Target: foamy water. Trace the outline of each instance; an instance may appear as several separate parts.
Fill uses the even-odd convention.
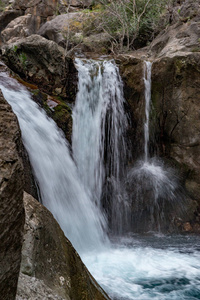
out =
[[[191,300],[200,299],[200,243],[198,237],[183,237],[179,236],[173,237],[157,236],[150,236],[148,237],[139,237],[123,239],[123,244],[118,244],[114,243],[112,247],[103,252],[83,257],[85,263],[93,275],[109,295],[111,299],[126,300],[147,300],[151,299],[158,300]]]

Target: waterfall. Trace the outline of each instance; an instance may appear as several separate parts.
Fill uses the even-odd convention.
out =
[[[144,78],[145,110],[144,133],[144,159],[137,162],[133,168],[129,172],[126,180],[127,186],[127,193],[132,202],[132,228],[137,231],[146,231],[150,230],[157,231],[162,231],[173,230],[173,223],[175,218],[182,215],[184,208],[186,198],[179,182],[179,178],[176,172],[171,168],[165,166],[162,160],[155,157],[149,158],[149,119],[151,103],[151,71],[152,63],[145,61],[144,64]]]
[[[78,70],[78,75],[79,79],[78,86],[78,92],[75,106],[73,110],[73,128],[72,147],[79,174],[85,187],[89,190],[93,200],[99,207],[104,206],[106,209],[110,226],[114,232],[121,232],[126,220],[127,209],[126,204],[122,199],[120,185],[120,180],[124,177],[127,152],[127,145],[125,139],[125,135],[128,124],[127,116],[124,109],[123,85],[117,67],[113,61],[104,61],[84,60],[76,59],[75,63]]]
[[[144,74],[145,95],[145,113],[144,132],[144,154],[145,158],[144,159],[146,163],[148,160],[148,154],[149,136],[149,116],[150,110],[151,92],[151,71],[152,63],[148,61],[145,61]]]
[[[73,153],[76,163],[72,159],[69,152],[69,146],[63,135],[56,125],[32,99],[30,93],[20,84],[5,73],[0,72],[0,87],[5,97],[12,107],[18,118],[22,134],[24,144],[28,152],[35,175],[39,184],[43,202],[58,221],[67,236],[80,253],[89,270],[113,300],[132,300],[136,299],[173,300],[200,299],[200,254],[199,237],[182,235],[174,236],[157,234],[126,236],[118,239],[118,243],[108,243],[102,248],[102,243],[107,241],[104,229],[106,225],[104,218],[101,213],[101,199],[105,189],[109,190],[107,181],[112,183],[112,190],[111,217],[119,218],[120,226],[125,226],[124,215],[121,211],[125,210],[124,205],[114,193],[123,194],[117,189],[116,184],[121,190],[121,179],[125,172],[126,145],[124,135],[127,125],[127,119],[124,113],[123,106],[124,102],[121,82],[116,65],[112,61],[100,62],[75,60],[79,73],[79,90],[73,112],[74,125],[73,134]],[[169,208],[173,211],[176,204],[180,207],[182,195],[179,191],[178,181],[173,171],[165,167],[163,163],[155,158],[150,158],[148,152],[148,139],[146,139],[146,157],[128,172],[127,181],[129,192],[127,197],[131,205],[130,209],[133,216],[130,228],[134,229],[136,223],[145,230],[158,228]],[[120,229],[114,222],[113,227]],[[113,155],[116,161],[110,161]],[[171,215],[167,218],[170,222]]]
[[[91,200],[89,194],[80,181],[76,167],[70,155],[68,143],[65,139],[63,134],[58,128],[52,119],[48,118],[44,111],[34,102],[32,101],[30,93],[20,84],[15,80],[11,78],[5,73],[0,73],[0,87],[6,99],[12,107],[15,114],[17,115],[22,133],[23,142],[28,153],[34,173],[39,185],[43,204],[51,211],[59,223],[65,234],[70,240],[76,249],[81,253],[87,250],[97,249],[102,246],[103,241],[105,241],[103,229],[105,225],[104,219],[96,206]]]

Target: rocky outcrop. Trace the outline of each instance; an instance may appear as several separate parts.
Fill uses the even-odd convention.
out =
[[[59,4],[57,0],[53,1],[47,0],[33,0],[29,1],[23,0],[15,0],[11,5],[7,7],[3,13],[0,16],[1,26],[0,24],[1,39],[3,43],[10,43],[19,39],[23,37],[26,37],[37,32],[41,25],[58,12],[58,4]]]
[[[90,11],[85,12],[79,11],[81,12],[74,12],[66,14],[59,15],[47,22],[41,27],[37,33],[49,39],[54,41],[63,47],[67,47],[68,50],[74,47],[80,48],[82,52],[87,52],[104,53],[106,50],[106,46],[110,43],[109,35],[98,30],[98,13]]]
[[[38,35],[32,35],[28,37],[20,40],[15,43],[8,45],[2,46],[2,58],[11,69],[18,74],[24,79],[28,81],[36,84],[41,90],[50,94],[54,94],[70,98],[76,88],[73,84],[72,80],[74,79],[74,75],[70,78],[69,74],[71,70],[76,74],[74,66],[71,59],[65,57],[64,49],[60,47],[54,42],[46,39]]]
[[[16,300],[37,299],[49,299],[70,300],[74,299],[79,300],[102,300],[109,299],[107,296],[94,280],[82,262],[79,256],[71,244],[66,238],[64,234],[50,212],[32,197],[25,193],[24,196],[24,202],[26,214],[26,219],[23,248],[22,253],[22,259],[20,275]]]
[[[15,10],[11,9],[13,10],[7,10],[1,13],[3,14],[0,14],[0,32],[2,32],[9,23],[16,18],[22,15],[22,12],[19,10]],[[2,43],[2,37],[1,35],[0,40]]]
[[[39,24],[36,25],[34,21],[34,17],[30,14],[26,14],[28,15],[21,16],[17,18],[16,18],[8,24],[6,28],[1,32],[1,36],[4,43],[11,43],[16,41],[20,39],[21,38],[27,37],[36,32],[39,27]],[[35,27],[37,26],[38,28],[36,29]]]
[[[10,106],[5,100],[0,91],[0,226],[1,230],[0,235],[1,244],[0,249],[0,294],[2,299],[7,300],[15,299],[18,278],[21,258],[22,236],[24,221],[23,190],[23,169],[21,160],[17,151],[20,149],[21,140],[19,126],[15,115],[14,115]]]
[[[44,17],[42,18],[47,18],[54,15],[55,14],[57,10],[58,0],[33,0],[29,1],[25,0],[15,0],[13,4],[12,5],[13,9],[23,10],[24,14],[31,14],[35,16]]]

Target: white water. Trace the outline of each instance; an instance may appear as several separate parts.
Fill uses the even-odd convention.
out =
[[[34,102],[31,99],[30,93],[14,79],[10,78],[4,73],[0,73],[0,87],[6,100],[9,102],[18,118],[22,134],[23,142],[29,155],[30,161],[39,185],[43,204],[51,211],[59,223],[65,234],[70,240],[76,249],[81,252],[97,249],[102,246],[104,235],[102,227],[105,226],[103,218],[96,207],[92,202],[87,192],[83,186],[78,176],[76,167],[69,154],[68,144],[63,135],[52,119],[48,118],[44,111]]]
[[[149,153],[148,149],[149,141],[149,116],[150,110],[151,92],[151,73],[152,63],[148,61],[145,61],[144,73],[144,77],[145,93],[145,113],[144,132],[144,159],[146,163],[148,160]]]
[[[198,237],[186,237],[177,236],[173,237],[161,236],[153,236],[139,237],[135,236],[134,238],[129,238],[122,240],[120,244],[113,244],[113,247],[107,250],[91,256],[83,257],[84,261],[95,278],[109,295],[111,299],[120,300],[148,300],[152,299],[157,300],[195,300],[200,299],[200,243]]]
[[[73,153],[78,169],[80,177],[85,187],[90,191],[92,199],[100,208],[102,196],[106,198],[106,207],[110,207],[110,226],[114,232],[121,232],[122,229],[127,219],[127,205],[121,198],[120,191],[120,178],[123,178],[125,170],[125,164],[127,153],[127,148],[124,136],[128,125],[127,117],[124,111],[123,85],[117,68],[114,61],[105,61],[83,60],[77,59],[75,61],[78,71],[78,91],[75,106],[73,110],[73,128],[72,143]]]
[[[53,212],[68,238],[72,241],[78,251],[81,251],[81,255],[88,268],[99,282],[109,294],[112,299],[135,300],[147,300],[151,299],[160,300],[195,300],[200,299],[200,244],[198,239],[194,237],[167,237],[163,236],[155,237],[141,237],[125,238],[117,242],[113,242],[112,246],[108,245],[100,251],[103,235],[102,226],[103,220],[99,212],[91,202],[89,197],[78,176],[76,168],[69,154],[68,145],[63,136],[53,121],[49,119],[46,115],[31,99],[29,92],[14,80],[0,72],[0,86],[6,99],[12,106],[19,120],[24,143],[29,154],[41,191],[44,204]]]

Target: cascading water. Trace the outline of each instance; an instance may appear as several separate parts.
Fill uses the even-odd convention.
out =
[[[151,73],[152,63],[150,62],[145,62],[144,75],[145,94],[145,113],[144,132],[144,161],[147,162],[149,154],[148,153],[149,135],[149,114],[150,110],[151,92]]]
[[[130,197],[132,201],[132,212],[133,210],[132,219],[133,226],[137,232],[138,231],[146,232],[150,230],[155,231],[165,231],[173,230],[174,222],[175,218],[180,217],[184,210],[185,196],[180,185],[178,176],[172,168],[167,168],[159,158],[149,158],[149,120],[151,101],[151,72],[152,62],[144,62],[144,77],[143,77],[145,89],[145,110],[144,133],[144,158],[142,161],[138,161],[134,167],[129,172],[127,178],[127,183],[128,197]]]
[[[114,61],[104,61],[84,60],[76,59],[76,64],[79,76],[78,91],[76,102],[73,112],[73,130],[72,145],[74,157],[78,168],[79,174],[85,186],[90,192],[93,199],[98,206],[101,207],[102,198],[108,212],[109,222],[112,231],[120,233],[126,225],[127,219],[127,203],[121,199],[121,192],[120,179],[124,177],[127,152],[127,147],[125,139],[125,133],[128,125],[128,121],[124,109],[123,85]]]
[[[98,209],[92,202],[86,190],[79,179],[76,167],[70,156],[68,148],[68,144],[63,135],[52,119],[48,118],[44,111],[40,109],[38,105],[32,101],[30,93],[14,79],[8,77],[7,73],[0,73],[0,86],[4,96],[10,104],[18,118],[22,134],[23,142],[28,153],[36,177],[39,185],[43,204],[50,210],[58,221],[65,234],[70,240],[78,251],[82,252],[87,250],[97,249],[102,246],[104,236],[103,232],[104,220],[100,213],[98,213]]]
[[[195,300],[200,299],[200,247],[198,238],[194,236],[165,236],[161,235],[155,236],[150,235],[126,237],[122,238],[119,244],[106,243],[106,247],[102,247],[102,239],[107,240],[102,228],[105,224],[99,209],[100,204],[95,207],[92,200],[98,201],[99,190],[95,191],[95,185],[90,182],[89,175],[94,176],[94,170],[101,162],[102,174],[106,179],[106,170],[100,158],[95,162],[90,174],[87,170],[89,162],[83,161],[84,166],[79,164],[78,154],[74,149],[74,155],[77,159],[78,171],[69,154],[68,145],[59,129],[31,99],[29,92],[15,80],[10,78],[4,73],[0,73],[0,86],[6,99],[11,105],[19,120],[24,143],[30,157],[31,163],[40,186],[43,202],[52,212],[60,224],[68,238],[70,238],[77,250],[81,251],[80,255],[96,279],[108,293],[113,300],[181,300]],[[104,75],[98,73],[101,68],[99,62],[95,65],[93,61],[82,62],[77,61],[83,76],[88,77],[86,81],[93,80],[93,87],[98,80],[100,90],[105,79]],[[87,131],[87,126],[92,127],[91,123],[95,123],[94,114],[88,112],[88,122],[82,123]],[[78,117],[80,111],[77,102],[74,111],[74,118]],[[95,70],[92,78],[87,65],[93,64]],[[90,144],[99,154],[100,149],[105,152],[100,145],[96,145]],[[82,141],[81,152],[86,151],[88,144]],[[90,85],[84,84],[79,86],[79,93],[81,88],[86,87],[90,90]],[[91,154],[88,149],[89,156],[82,156],[89,161]],[[121,85],[120,81],[115,80],[112,84]],[[94,138],[95,134],[91,133],[85,136]],[[97,142],[101,144],[102,137],[98,137]],[[85,114],[86,107],[83,107],[82,113]],[[149,166],[151,166],[151,162],[148,158]],[[84,181],[83,185],[79,177]],[[96,251],[90,252],[91,248]],[[107,68],[109,63],[105,62]],[[94,111],[98,106],[93,107]],[[87,105],[82,102],[82,106]],[[101,181],[101,190],[103,185]]]

